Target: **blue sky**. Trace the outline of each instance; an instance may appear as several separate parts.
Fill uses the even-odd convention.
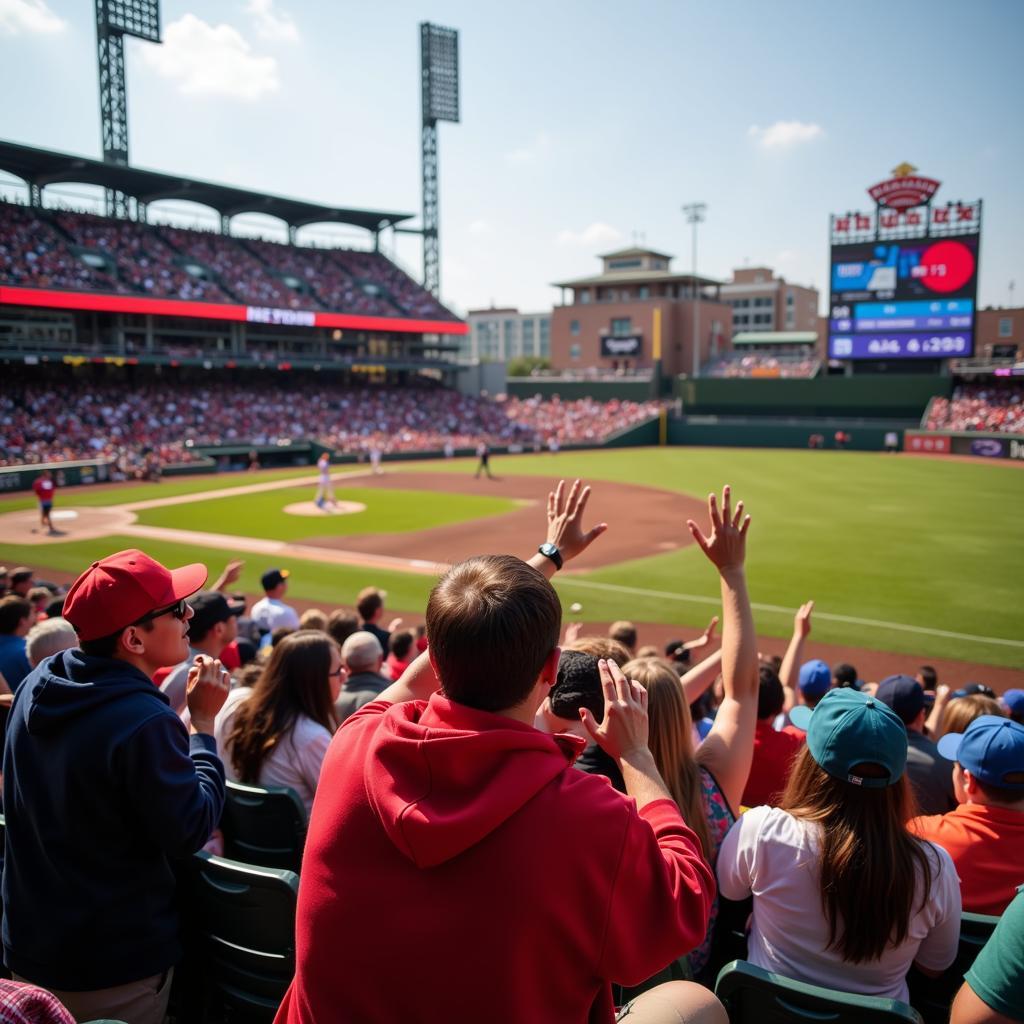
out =
[[[418,22],[427,19],[461,30],[462,124],[440,126],[442,292],[458,310],[496,303],[543,310],[558,299],[549,282],[592,273],[597,254],[641,238],[690,267],[690,236],[679,206],[700,199],[710,206],[700,236],[699,270],[722,278],[744,263],[770,265],[789,279],[827,289],[827,224],[830,211],[870,208],[865,190],[905,159],[944,183],[937,198],[986,201],[979,302],[1004,306],[1016,281],[1015,305],[1024,300],[1024,60],[1024,4],[1015,0],[864,0],[855,6],[790,0],[713,2],[566,0],[560,3],[435,0],[430,5],[388,0],[374,5],[283,0],[163,0],[163,47],[129,39],[127,46],[131,159],[136,164],[331,203],[418,212],[420,203]],[[0,0],[0,80],[5,96],[2,138],[96,156],[100,149],[92,0]],[[422,267],[417,239],[398,238],[395,254],[406,267]]]

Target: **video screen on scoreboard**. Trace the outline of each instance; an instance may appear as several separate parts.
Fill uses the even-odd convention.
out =
[[[974,320],[977,286],[979,234],[941,238],[870,242],[833,246],[831,253],[831,292],[828,352],[831,359],[855,359],[952,358],[971,356],[974,350]]]

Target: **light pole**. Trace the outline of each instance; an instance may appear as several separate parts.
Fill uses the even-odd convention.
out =
[[[704,221],[708,205],[702,201],[683,205],[682,210],[686,216],[687,222],[692,225],[692,277],[693,299],[693,376],[697,378],[700,368],[699,325],[699,287],[697,281],[697,225]]]

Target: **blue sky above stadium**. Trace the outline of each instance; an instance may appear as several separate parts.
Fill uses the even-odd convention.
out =
[[[637,240],[675,255],[677,269],[690,267],[690,232],[678,207],[696,199],[710,206],[700,236],[700,271],[725,278],[733,267],[766,263],[797,283],[814,283],[827,299],[828,213],[870,207],[865,190],[905,159],[944,183],[937,199],[985,199],[979,302],[998,305],[1024,298],[1024,122],[1022,118],[1024,5],[1014,0],[864,2],[851,6],[805,2],[692,3],[642,0],[630,5],[593,0],[507,4],[438,0],[427,6],[395,0],[375,5],[284,0],[163,0],[163,46],[127,41],[131,156],[138,165],[342,205],[418,211],[420,202],[418,21],[426,19],[461,30],[462,124],[440,126],[443,294],[459,310],[495,303],[542,310],[558,299],[549,282],[594,272],[596,254]],[[100,154],[93,6],[90,0],[0,0],[0,60],[5,88],[4,139],[95,156]],[[400,262],[419,271],[418,241],[406,236],[395,243]],[[281,227],[246,216],[238,228],[280,237]],[[64,186],[64,200],[85,208],[88,188]]]

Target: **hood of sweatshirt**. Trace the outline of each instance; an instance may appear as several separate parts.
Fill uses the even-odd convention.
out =
[[[132,693],[141,693],[168,704],[167,698],[143,672],[121,660],[86,656],[80,649],[75,648],[57,654],[43,661],[23,682],[28,706],[25,712],[28,731],[36,736],[59,733],[81,715],[91,712],[103,704],[119,700]]]
[[[575,736],[547,734],[505,716],[474,710],[434,694],[426,705],[416,702],[397,704],[386,711],[366,760],[376,768],[364,775],[368,800],[394,845],[419,867],[433,867],[456,857],[488,836],[573,763],[586,742]]]

